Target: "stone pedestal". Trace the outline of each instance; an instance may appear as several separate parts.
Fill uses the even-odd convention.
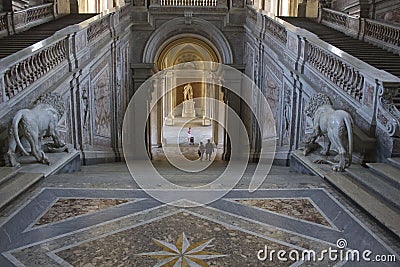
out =
[[[190,99],[183,102],[182,117],[187,117],[192,118],[196,116],[195,112],[194,103],[193,99]]]
[[[210,126],[211,124],[211,119],[207,117],[203,116],[202,125],[205,126]]]
[[[174,117],[172,116],[167,116],[165,119],[165,125],[169,126],[173,126],[174,124]]]

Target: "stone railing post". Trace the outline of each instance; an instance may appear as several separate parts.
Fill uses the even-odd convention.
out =
[[[6,95],[4,79],[4,72],[0,72],[0,103],[5,102],[6,100]]]

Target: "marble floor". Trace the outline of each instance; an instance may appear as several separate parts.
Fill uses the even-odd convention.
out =
[[[242,178],[234,189],[220,199],[207,205],[188,208],[183,208],[179,205],[168,205],[154,199],[139,188],[130,175],[124,163],[85,166],[79,173],[54,175],[46,178],[0,213],[0,266],[209,266],[398,266],[400,246],[396,238],[319,177],[291,173],[288,168],[274,166],[260,189],[252,193],[248,191],[249,180],[256,165],[250,164]],[[211,181],[223,171],[225,164],[217,161],[209,167],[207,175],[189,175],[161,162],[155,164],[158,170],[176,184],[193,186]],[[356,250],[360,252],[360,262],[344,257]],[[361,256],[366,251],[371,251],[369,263],[363,260]],[[376,256],[385,257],[387,262],[376,262]],[[332,257],[328,257],[327,251],[332,251]],[[312,251],[317,254],[313,259]]]

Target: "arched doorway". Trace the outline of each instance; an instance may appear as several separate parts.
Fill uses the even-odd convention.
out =
[[[179,145],[182,153],[189,159],[197,159],[197,148],[200,142],[206,143],[209,140],[215,144],[217,159],[222,157],[223,151],[224,130],[218,123],[214,121],[216,115],[219,119],[223,119],[224,114],[214,108],[214,106],[206,99],[211,98],[223,101],[223,92],[220,86],[215,86],[209,76],[204,78],[203,82],[190,83],[190,77],[171,75],[167,73],[158,86],[172,86],[173,90],[165,94],[151,113],[150,117],[151,129],[151,138],[153,160],[164,160],[163,147],[170,145]],[[202,36],[194,34],[184,34],[173,37],[163,43],[157,52],[155,62],[159,70],[167,70],[172,67],[178,65],[182,66],[186,69],[196,69],[194,62],[210,61],[220,63],[221,57],[213,45]],[[188,91],[190,87],[190,96],[188,96]]]

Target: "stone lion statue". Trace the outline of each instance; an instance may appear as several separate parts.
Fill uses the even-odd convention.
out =
[[[312,96],[305,107],[305,114],[313,120],[313,132],[306,143],[307,145],[304,151],[304,155],[306,155],[316,148],[316,140],[319,136],[323,136],[327,137],[328,141],[327,145],[319,152],[323,155],[329,155],[330,148],[332,143],[336,147],[338,154],[336,158],[337,164],[333,163],[333,171],[344,171],[344,169],[350,166],[352,161],[353,141],[353,131],[352,129],[353,121],[349,113],[343,110],[334,110],[330,98],[322,93],[319,93]],[[346,162],[346,156],[348,156],[348,160]]]
[[[63,100],[57,93],[48,93],[39,98],[32,109],[23,109],[18,111],[10,124],[8,142],[9,140],[9,147],[6,156],[11,166],[20,166],[16,159],[15,154],[17,146],[25,155],[30,155],[23,146],[20,138],[25,138],[31,146],[31,153],[39,163],[51,164],[41,147],[41,139],[44,137],[52,137],[54,142],[53,149],[64,147],[65,143],[61,141],[59,133],[57,129],[57,125],[63,114],[65,109]]]

